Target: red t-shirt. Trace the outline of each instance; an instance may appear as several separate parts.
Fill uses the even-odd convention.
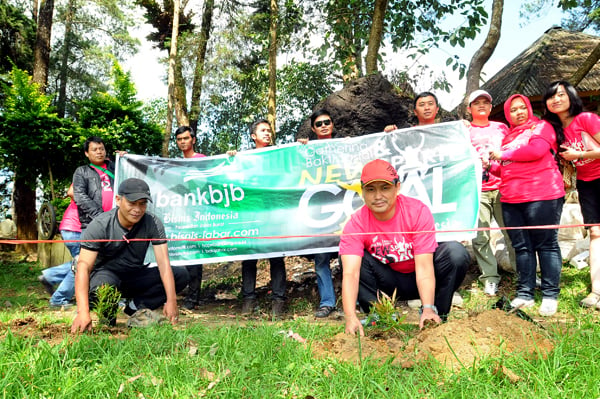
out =
[[[388,221],[378,221],[366,206],[361,207],[357,212],[352,215],[350,220],[344,227],[339,246],[339,255],[354,255],[363,256],[365,250],[384,264],[388,264],[393,270],[404,273],[410,273],[415,271],[414,256],[434,252],[437,247],[433,215],[427,206],[420,201],[400,194],[397,198],[395,215]],[[426,232],[414,234],[410,232]]]
[[[98,173],[100,177],[102,186],[102,208],[104,212],[111,210],[113,206],[113,200],[114,194],[112,186],[111,187],[109,176],[102,170],[91,165]],[[102,164],[102,168],[106,169],[106,164]]]
[[[69,205],[64,212],[62,220],[59,226],[59,230],[63,230],[77,232],[81,232],[81,224],[79,218],[78,209],[76,204],[72,199]]]
[[[498,122],[490,121],[487,126],[479,126],[471,125],[470,132],[470,136],[471,142],[475,149],[482,158],[487,159],[489,158],[489,152],[493,150],[499,150],[503,139],[509,131],[507,126],[505,124]],[[499,189],[501,178],[490,173],[487,181],[482,181],[482,191],[489,191]]]
[[[569,126],[564,129],[565,139],[564,145],[579,151],[591,150],[595,148],[600,147],[599,143],[595,141],[593,137],[600,132],[600,117],[594,113],[584,112],[575,116]],[[600,178],[600,159],[585,159],[581,161],[578,160],[574,161],[577,171],[577,180],[590,181]],[[584,140],[583,136],[586,136]]]

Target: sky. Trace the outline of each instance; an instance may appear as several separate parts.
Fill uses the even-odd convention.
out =
[[[549,28],[556,25],[560,25],[562,14],[558,8],[550,8],[539,18],[524,20],[519,17],[519,12],[521,1],[513,0],[505,0],[501,36],[496,50],[483,68],[483,79],[491,77],[509,62],[539,38]],[[142,45],[138,54],[123,64],[125,69],[131,71],[132,77],[138,91],[138,99],[147,100],[160,97],[166,97],[167,89],[164,79],[166,75],[165,66],[161,65],[158,60],[166,56],[166,52],[160,52],[152,47],[144,38],[150,30],[150,25],[144,25],[130,33],[141,40]],[[465,93],[466,79],[458,80],[458,72],[453,72],[450,67],[446,67],[446,59],[454,54],[458,55],[461,62],[468,66],[473,54],[482,44],[490,27],[484,27],[475,40],[467,42],[465,48],[453,48],[449,45],[433,50],[427,55],[419,59],[417,63],[429,65],[436,75],[441,75],[443,71],[453,88],[450,93],[436,91],[441,106],[447,110],[451,110],[460,103]],[[394,54],[384,60],[385,64],[384,74],[388,71],[399,68],[406,59],[404,55]],[[418,82],[415,88],[416,92],[431,90],[432,80],[425,78]],[[486,7],[491,15],[491,0],[486,0]]]

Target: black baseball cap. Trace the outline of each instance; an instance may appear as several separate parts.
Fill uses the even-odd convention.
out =
[[[128,200],[132,202],[142,199],[146,199],[152,202],[150,191],[148,184],[144,181],[140,179],[136,178],[130,178],[123,181],[119,186],[118,195],[124,197]]]

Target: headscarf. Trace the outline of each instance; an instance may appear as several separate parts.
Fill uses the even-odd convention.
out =
[[[513,138],[521,134],[523,131],[528,130],[536,126],[540,121],[534,114],[531,104],[528,98],[521,94],[515,94],[507,99],[504,104],[504,108],[505,116],[510,126],[510,133],[505,137],[505,141],[512,141]],[[527,108],[528,113],[528,117],[527,121],[522,124],[518,125],[514,125],[511,118],[510,109],[512,101],[517,97],[521,98],[525,104]]]

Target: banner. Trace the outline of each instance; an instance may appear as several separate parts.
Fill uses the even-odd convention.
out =
[[[130,155],[118,159],[115,186],[130,176],[144,179],[150,186],[153,202],[149,203],[148,211],[158,216],[164,223],[169,244],[169,255],[173,265],[181,265],[338,251],[339,236],[350,215],[362,205],[360,175],[364,164],[378,158],[389,161],[398,171],[401,181],[401,193],[423,201],[433,212],[437,230],[472,229],[476,227],[481,183],[481,163],[470,142],[468,131],[462,122],[450,122],[350,138],[310,141],[306,146],[298,143],[241,152],[234,156],[223,155],[189,159],[171,159]],[[438,241],[472,239],[474,232],[438,233]],[[149,251],[149,262],[153,254]]]

